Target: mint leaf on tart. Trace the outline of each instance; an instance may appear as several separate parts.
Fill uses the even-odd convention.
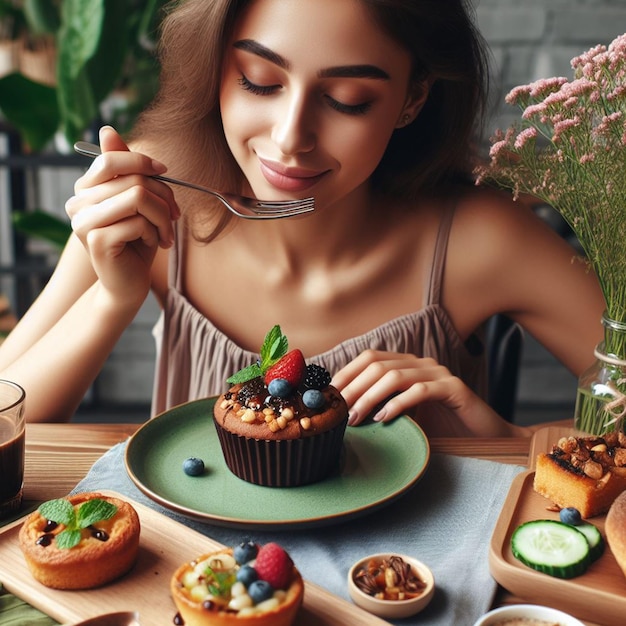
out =
[[[288,342],[287,337],[283,334],[279,325],[275,325],[266,335],[260,351],[261,358],[259,362],[249,365],[231,376],[226,380],[230,384],[236,384],[243,383],[263,375],[268,369],[282,358],[288,352]]]
[[[38,508],[38,512],[46,519],[66,526],[55,538],[59,548],[68,549],[77,545],[81,539],[81,530],[101,521],[107,520],[114,516],[117,511],[118,507],[102,499],[95,498],[81,504],[77,509],[66,499],[56,499],[45,502]]]
[[[67,499],[56,499],[45,502],[41,505],[38,510],[41,515],[46,519],[69,527],[75,520],[75,513],[73,505]]]

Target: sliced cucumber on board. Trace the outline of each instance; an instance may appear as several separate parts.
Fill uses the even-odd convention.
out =
[[[575,526],[578,531],[585,535],[590,548],[590,562],[592,562],[599,558],[604,553],[605,542],[600,532],[597,527],[590,523],[582,523]]]
[[[591,561],[591,551],[590,544],[585,534],[573,526],[554,520],[534,520],[522,524],[514,530],[511,540],[511,547],[514,556],[524,564],[538,571],[560,578],[572,578],[584,573]]]

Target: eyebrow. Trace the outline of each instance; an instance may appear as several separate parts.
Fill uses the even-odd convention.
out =
[[[339,66],[322,69],[318,74],[321,78],[365,78],[381,80],[390,80],[389,74],[378,66],[367,64],[361,64],[359,65],[351,65]],[[290,64],[285,58],[256,41],[249,39],[243,39],[237,41],[233,44],[234,48],[254,54],[286,70],[290,69]]]

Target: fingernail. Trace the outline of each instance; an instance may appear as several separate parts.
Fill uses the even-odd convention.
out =
[[[384,421],[387,415],[387,410],[383,409],[374,415],[373,420],[375,422],[379,422]]]
[[[358,413],[355,411],[351,409],[348,414],[348,425],[353,425],[358,419]]]
[[[153,169],[156,173],[163,173],[167,171],[167,167],[162,163],[158,161],[153,159],[151,164]]]

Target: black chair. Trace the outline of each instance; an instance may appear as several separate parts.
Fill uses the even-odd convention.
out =
[[[488,320],[485,335],[487,355],[488,379],[488,402],[495,411],[509,422],[514,422],[520,368],[523,344],[523,331],[519,325],[504,315],[498,314]]]

